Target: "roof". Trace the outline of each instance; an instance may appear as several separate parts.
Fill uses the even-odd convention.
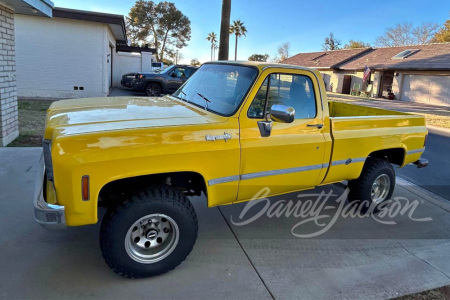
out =
[[[32,15],[36,16],[45,17],[52,17],[52,12],[54,5],[52,1],[48,0],[2,0],[3,3],[13,8],[14,8],[16,14]]]
[[[344,49],[340,50],[326,51],[306,53],[300,53],[285,60],[281,63],[295,65],[313,68],[320,69],[322,68],[325,69],[333,68],[340,64],[360,55],[372,49],[370,48],[358,48],[354,49]]]
[[[262,62],[252,61],[238,61],[231,60],[227,61],[211,61],[203,63],[205,64],[224,64],[233,65],[244,66],[255,67],[261,70],[263,70],[267,68],[285,68],[303,70],[312,70],[306,68],[302,66],[297,66],[289,64],[279,63]]]
[[[103,23],[108,24],[113,34],[117,40],[127,40],[125,23],[123,15],[119,15],[103,13],[71,9],[56,7],[53,10],[53,17],[58,18],[64,18],[76,20],[95,22]]]
[[[441,43],[439,44],[430,44],[393,47],[380,48],[372,49],[363,55],[358,57],[338,66],[339,69],[346,70],[359,70],[364,69],[366,65],[370,68],[376,70],[376,69],[385,70],[389,69],[394,70],[450,70],[450,43]],[[405,50],[418,50],[401,59],[391,59],[396,55]]]

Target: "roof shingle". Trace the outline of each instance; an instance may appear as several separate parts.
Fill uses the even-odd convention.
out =
[[[450,70],[450,43],[443,43],[439,44],[430,44],[394,47],[379,48],[373,49],[363,55],[352,59],[338,66],[339,69],[346,70],[357,70],[364,69],[366,65],[372,69],[385,69],[408,70]],[[410,50],[408,49],[420,50],[402,59],[391,59],[396,55],[405,50]]]
[[[317,52],[307,53],[300,53],[285,60],[280,63],[290,64],[313,68],[332,68],[348,60],[357,56],[366,51],[370,50],[370,48],[359,48],[357,49],[347,49],[328,51]]]

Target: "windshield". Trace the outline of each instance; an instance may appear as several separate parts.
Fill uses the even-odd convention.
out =
[[[174,69],[175,66],[170,66],[172,67],[169,67],[163,70],[155,72],[161,74],[165,74]]]
[[[204,64],[190,79],[172,95],[185,101],[193,103],[219,115],[229,116],[235,113],[249,89],[251,85],[257,76],[258,72],[256,68],[242,66],[222,64]]]

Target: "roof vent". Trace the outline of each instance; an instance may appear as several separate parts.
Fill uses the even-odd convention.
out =
[[[404,59],[419,51],[418,49],[409,49],[405,50],[392,57],[391,59],[396,60]]]

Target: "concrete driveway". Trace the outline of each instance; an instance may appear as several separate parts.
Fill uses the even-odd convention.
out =
[[[247,225],[242,226],[232,225],[244,221],[240,217],[246,203],[207,209],[203,196],[192,199],[197,211],[200,226],[199,237],[193,251],[186,261],[173,271],[158,277],[139,280],[126,280],[110,271],[101,256],[98,243],[99,225],[80,227],[54,232],[46,231],[34,222],[31,195],[36,170],[35,165],[41,153],[41,148],[1,148],[0,153],[0,199],[2,206],[0,213],[0,245],[1,249],[0,264],[0,298],[109,298],[132,299],[157,298],[211,299],[272,298],[280,299],[307,298],[321,299],[326,298],[388,298],[450,284],[450,228],[449,206],[431,194],[407,185],[397,186],[394,196],[401,196],[411,200],[417,199],[419,204],[413,215],[415,219],[431,217],[432,221],[420,222],[411,220],[407,214],[395,216],[396,225],[384,225],[372,218],[338,218],[332,227],[322,235],[309,239],[294,237],[290,231],[303,235],[321,229],[311,221],[293,230],[294,226],[306,218],[286,217],[262,217]],[[299,194],[304,196],[332,189],[337,195],[343,190],[334,185]],[[297,201],[297,193],[270,199],[271,208],[281,199]],[[326,201],[326,214],[331,216],[336,212],[333,199]],[[254,206],[255,211],[262,211],[260,206]]]

